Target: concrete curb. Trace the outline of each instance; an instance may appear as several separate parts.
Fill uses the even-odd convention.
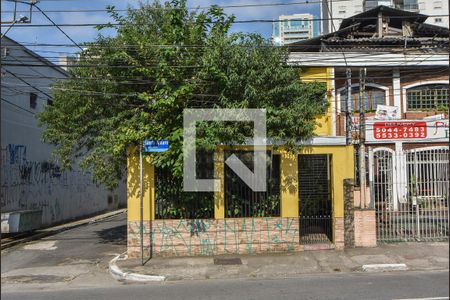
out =
[[[115,211],[109,212],[89,218],[76,221],[56,226],[44,229],[37,232],[29,236],[6,242],[6,243],[2,241],[1,246],[1,250],[2,250],[21,244],[36,240],[59,233],[63,231],[72,229],[81,226],[94,223],[100,221],[102,221],[120,214],[126,212],[128,209],[120,209]]]
[[[409,269],[406,264],[368,264],[362,266],[362,270],[365,272],[380,272],[399,271],[405,271]]]
[[[119,260],[123,260],[127,259],[127,255],[124,253],[119,255],[112,259],[109,263],[109,271],[113,278],[117,279],[118,280],[136,282],[160,282],[165,280],[166,278],[165,276],[151,275],[143,275],[143,274],[123,272],[117,265],[116,262]]]

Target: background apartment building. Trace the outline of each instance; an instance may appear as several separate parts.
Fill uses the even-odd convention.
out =
[[[322,22],[322,34],[330,33],[339,29],[342,21],[344,19],[374,8],[381,5],[399,9],[423,14],[429,16],[426,23],[449,28],[448,5],[448,1],[442,0],[323,0],[320,6]]]
[[[320,32],[320,21],[313,19],[317,19],[311,14],[295,14],[291,15],[285,15],[279,16],[278,22],[273,22],[273,33],[272,37],[273,43],[277,46],[283,46],[283,45],[308,39],[318,36]]]

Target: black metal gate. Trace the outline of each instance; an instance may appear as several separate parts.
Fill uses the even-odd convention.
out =
[[[300,240],[300,244],[331,243],[332,239],[332,210],[331,187],[331,156],[326,154],[315,154],[313,155],[299,155],[298,163],[299,177],[299,192]]]
[[[258,217],[279,216],[280,212],[280,156],[268,152],[267,157],[267,192],[255,192],[238,176],[234,172],[234,171],[225,164],[225,205],[226,217],[231,218],[254,217]],[[225,161],[231,154],[235,154],[249,169],[253,171],[253,151],[225,151]]]

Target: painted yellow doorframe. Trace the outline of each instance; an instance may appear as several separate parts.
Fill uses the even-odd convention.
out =
[[[344,191],[343,187],[344,179],[350,179],[354,177],[354,157],[353,146],[340,146],[314,146],[301,148],[301,154],[331,154],[331,178],[332,182],[331,186],[332,190],[332,197],[333,217],[335,218],[344,216]]]

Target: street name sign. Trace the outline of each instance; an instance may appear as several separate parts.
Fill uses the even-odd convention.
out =
[[[169,141],[167,140],[144,140],[143,145],[143,152],[163,152],[168,151],[169,147]]]

